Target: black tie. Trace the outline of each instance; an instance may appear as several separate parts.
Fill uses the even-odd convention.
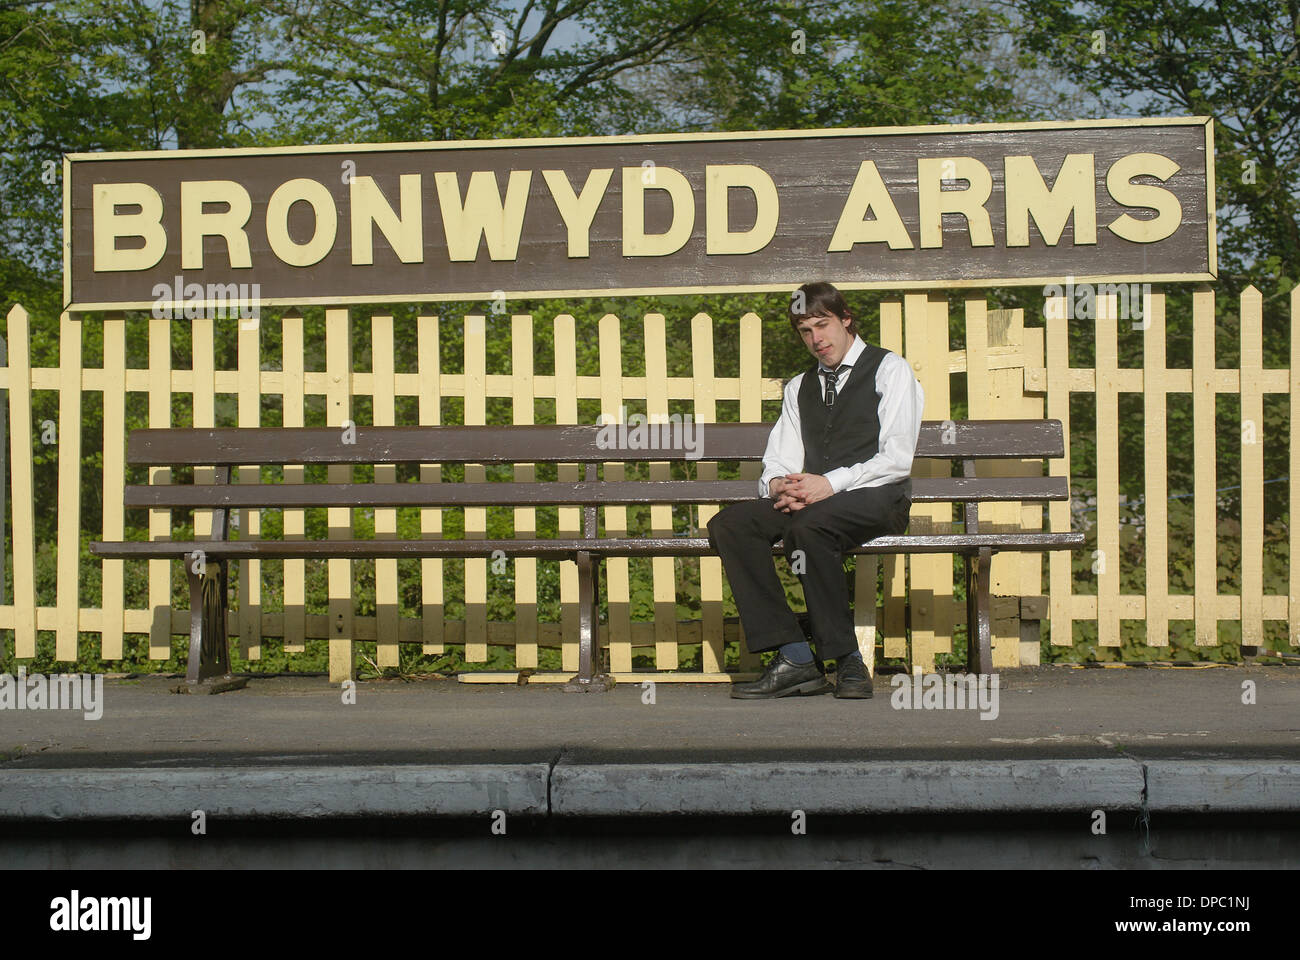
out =
[[[852,367],[848,364],[841,364],[836,370],[830,371],[822,371],[822,375],[826,378],[825,404],[829,407],[833,406],[835,401],[836,395],[835,385],[838,377],[841,371],[846,371]]]

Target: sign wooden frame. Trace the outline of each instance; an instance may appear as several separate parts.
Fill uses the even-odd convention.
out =
[[[210,294],[212,276],[228,280],[287,277],[298,289],[271,290],[257,298],[257,305],[351,304],[660,294],[715,294],[728,292],[788,292],[806,279],[828,279],[844,290],[920,290],[1020,285],[1045,285],[1069,277],[1076,283],[1129,283],[1130,282],[1212,281],[1217,279],[1213,120],[1207,117],[1139,118],[1125,120],[1042,121],[1033,123],[981,123],[913,127],[839,128],[826,130],[736,131],[736,132],[590,137],[590,138],[532,138],[406,144],[345,144],[223,150],[147,151],[64,155],[64,309],[75,311],[157,308],[160,305],[178,310],[187,303],[211,308],[216,303],[200,294],[197,300],[176,289],[170,297],[159,297],[154,287],[148,294],[152,299],[140,294],[140,282],[128,291],[128,285],[137,280],[196,278],[201,287],[206,277]],[[173,215],[179,223],[179,213],[159,213],[159,227],[164,236],[164,256],[156,268],[114,267],[110,278],[107,271],[86,270],[101,252],[107,259],[130,249],[116,244],[123,236],[140,236],[145,247],[150,241],[143,234],[112,235],[107,246],[87,250],[89,190],[112,170],[177,170],[171,164],[187,164],[203,179],[195,183],[235,183],[236,181],[215,178],[248,168],[247,160],[262,160],[264,168],[291,158],[297,167],[323,161],[346,164],[350,158],[363,164],[354,179],[369,180],[372,194],[380,199],[374,209],[389,216],[397,232],[410,220],[423,224],[419,249],[422,269],[434,234],[440,232],[431,217],[392,220],[398,207],[398,192],[363,173],[365,161],[380,162],[393,153],[406,157],[416,154],[442,162],[472,164],[477,158],[490,157],[489,162],[509,161],[509,171],[517,170],[515,159],[538,156],[541,148],[560,148],[569,152],[549,156],[593,157],[603,166],[624,166],[623,190],[629,188],[628,167],[641,152],[672,157],[674,151],[694,151],[696,165],[685,179],[694,202],[689,239],[678,250],[665,254],[627,253],[630,241],[626,232],[617,239],[624,245],[621,259],[609,253],[613,240],[602,221],[614,215],[612,198],[617,195],[621,207],[628,195],[619,188],[619,174],[615,171],[587,222],[589,242],[593,248],[602,242],[603,261],[573,256],[573,236],[565,213],[548,238],[524,240],[523,252],[533,259],[520,258],[520,239],[516,230],[514,259],[492,257],[491,239],[481,227],[474,234],[473,259],[459,263],[454,255],[448,265],[429,266],[424,271],[443,270],[449,276],[455,271],[464,276],[513,274],[518,282],[504,283],[488,290],[483,283],[448,283],[435,289],[411,279],[419,275],[410,260],[399,263],[394,245],[377,215],[351,213],[354,239],[357,218],[366,216],[371,261],[356,261],[356,249],[348,244],[349,216],[340,212],[335,227],[337,239],[322,260],[305,266],[271,264],[267,244],[272,228],[268,200],[260,196],[251,203],[254,213],[243,221],[246,226],[260,212],[266,222],[266,238],[247,232],[254,241],[261,240],[258,256],[266,257],[268,264],[259,261],[251,274],[234,267],[235,254],[230,236],[198,233],[197,253],[184,254],[172,247],[182,247],[186,240],[173,244],[174,234],[185,234],[171,222],[171,231],[163,229],[170,222],[162,218]],[[921,222],[920,238],[925,239],[924,223],[939,223],[938,248],[924,254],[900,247],[905,252],[898,254],[944,267],[928,271],[909,266],[910,273],[887,276],[879,270],[873,276],[865,268],[844,269],[845,259],[835,259],[845,250],[817,252],[810,242],[803,262],[794,261],[776,249],[782,243],[803,242],[814,235],[824,243],[834,226],[836,238],[845,225],[847,234],[872,232],[881,218],[875,200],[863,207],[862,217],[850,218],[846,212],[853,198],[843,195],[828,201],[841,211],[837,223],[827,222],[826,218],[783,222],[773,226],[774,237],[756,251],[720,250],[718,253],[702,252],[705,240],[710,246],[734,244],[745,232],[730,230],[731,224],[746,218],[746,197],[754,197],[754,225],[751,234],[758,229],[763,210],[759,190],[744,182],[726,182],[720,187],[721,202],[707,209],[704,176],[723,166],[752,167],[756,165],[734,162],[747,151],[761,156],[757,163],[762,163],[763,149],[778,157],[783,149],[786,165],[795,149],[821,149],[827,158],[838,150],[843,156],[861,156],[852,152],[855,140],[901,149],[905,157],[890,169],[905,170],[908,162],[917,170],[909,185],[922,198],[918,200],[920,213],[913,214],[910,199],[899,202],[898,223],[907,222],[903,233],[894,233],[901,243],[906,238],[919,250],[916,222]],[[1202,161],[1194,168],[1170,161],[1178,175],[1180,194],[1171,188],[1161,191],[1176,197],[1180,219],[1190,207],[1192,214],[1181,220],[1168,238],[1142,242],[1140,268],[1133,268],[1137,254],[1106,233],[1101,215],[1128,208],[1143,210],[1142,203],[1121,203],[1105,193],[1111,181],[1099,165],[1092,175],[1097,236],[1105,237],[1119,262],[1128,265],[1116,270],[1092,269],[1086,261],[1078,271],[1065,268],[1055,247],[1068,236],[1075,251],[1088,242],[1074,240],[1083,207],[1070,207],[1057,226],[1056,240],[1046,240],[1040,211],[1048,205],[1042,200],[1037,210],[1025,203],[1022,211],[1027,239],[1023,248],[1010,246],[1007,239],[1011,214],[1009,165],[1003,170],[964,153],[975,153],[975,145],[990,157],[988,144],[1002,144],[1005,151],[1021,149],[1029,143],[1052,143],[1052,135],[1063,145],[1054,149],[1064,156],[1058,171],[1056,154],[1050,154],[1038,169],[1040,191],[1036,196],[1047,197],[1043,190],[1055,191],[1064,176],[1071,157],[1085,154],[1067,154],[1071,141],[1083,147],[1099,145],[1098,150],[1122,149],[1114,145],[1131,134],[1129,146],[1140,151],[1142,143],[1191,133],[1193,139],[1186,137],[1180,143],[1185,152],[1193,149]],[[990,209],[999,195],[1004,201],[1003,219],[995,224],[1002,231],[1003,243],[977,243],[977,227],[972,216],[942,208],[934,214],[934,199],[950,193],[949,184],[967,183],[965,190],[975,191],[974,181],[960,175],[982,167],[992,174],[993,192],[982,200]],[[670,192],[667,184],[649,183],[649,189],[642,189],[641,239],[652,243],[667,234],[650,228],[669,222],[671,233],[677,222],[677,199],[657,210],[653,205]],[[301,220],[304,210],[317,210],[313,225],[324,223],[318,208],[299,202],[302,196],[282,204],[279,249],[301,250],[307,246],[293,236],[294,218]],[[818,185],[816,164],[792,172],[783,166],[780,172],[799,178],[800,198],[830,193]],[[855,257],[859,253],[894,257],[894,241],[854,239],[846,251]],[[420,169],[427,175],[428,188],[419,188],[419,202],[423,209],[437,210],[443,198],[432,199],[434,177],[448,174],[436,171],[438,164]],[[225,267],[188,270],[165,265],[193,255],[202,266],[221,255]],[[533,198],[547,187],[541,176],[532,176],[524,203],[533,224],[541,214],[533,214]],[[200,217],[220,217],[208,211],[214,202],[208,196],[189,201],[187,209],[201,211]],[[508,206],[510,202],[510,187],[503,185],[495,174],[489,179],[497,188],[496,201]],[[943,187],[923,178],[937,161],[944,165]],[[867,171],[859,167],[857,180],[837,181],[846,189],[842,192],[855,195]],[[320,277],[317,288],[337,285],[338,291],[304,292],[308,276]],[[771,261],[788,264],[790,276],[771,279]],[[937,157],[920,158],[916,143],[932,147],[947,159],[940,161]],[[982,256],[988,264],[978,269],[969,268],[953,258],[963,256],[972,261]],[[1035,271],[1035,257],[1056,256],[1051,269]],[[448,250],[454,241],[450,221],[444,219],[441,232],[446,236]],[[1143,176],[1148,183],[1167,179],[1140,168],[1133,176]],[[1135,193],[1140,189],[1154,190],[1123,177],[1122,187]],[[469,223],[469,209],[473,202],[473,176],[470,179],[470,193],[461,212]],[[456,185],[456,203],[465,195],[465,178],[450,181]],[[344,267],[358,272],[355,275],[376,286],[371,289],[351,279]],[[717,165],[700,168],[698,158],[721,157]],[[671,283],[673,277],[706,278],[706,282]],[[1004,161],[1025,159],[1038,164],[1037,156],[1004,155]],[[114,296],[103,293],[110,279],[121,289]],[[124,207],[107,205],[111,218],[128,216],[118,211]],[[347,193],[355,187],[324,186],[323,190]],[[569,240],[567,257],[559,258],[556,248]],[[777,200],[781,218],[786,219],[786,199]],[[388,170],[379,172],[396,186],[397,176]],[[583,183],[570,183],[576,201]],[[537,278],[557,277],[553,284],[536,283]],[[724,229],[713,234],[714,214]],[[567,273],[554,269],[558,262],[572,268]],[[1151,221],[1129,218],[1130,227]],[[1147,153],[1117,155],[1126,160],[1130,156],[1155,156]],[[180,206],[170,194],[168,210]],[[599,155],[591,153],[593,148],[612,148]],[[931,207],[929,221],[924,208],[927,196]],[[1047,188],[1047,178],[1055,174],[1055,183]],[[888,153],[875,154],[887,163]],[[560,208],[560,200],[553,197],[554,207]],[[622,212],[624,229],[629,214]],[[905,179],[891,182],[909,186]],[[521,231],[524,213],[518,213]],[[1163,269],[1162,264],[1173,264],[1173,269]],[[954,238],[964,238],[965,248]],[[402,217],[408,213],[403,200]],[[659,283],[658,275],[670,279]],[[338,263],[347,251],[347,261]],[[978,161],[967,167],[966,160]],[[795,236],[802,229],[803,239]]]

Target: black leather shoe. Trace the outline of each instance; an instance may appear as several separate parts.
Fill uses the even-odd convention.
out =
[[[731,697],[737,699],[764,699],[796,695],[817,694],[829,689],[829,683],[815,661],[802,665],[793,663],[778,652],[759,679],[751,682],[732,684]]]
[[[868,699],[873,697],[872,682],[861,659],[855,657],[851,659],[841,658],[836,663],[836,683],[834,696],[838,698],[857,699]]]

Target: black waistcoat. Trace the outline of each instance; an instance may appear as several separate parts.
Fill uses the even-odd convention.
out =
[[[879,397],[876,391],[876,376],[879,365],[890,351],[864,341],[865,347],[852,367],[847,382],[839,389],[833,407],[827,407],[822,397],[819,368],[816,364],[805,374],[798,393],[798,404],[805,455],[803,472],[823,475],[831,469],[849,466],[869,460],[878,453],[879,420],[878,413]]]

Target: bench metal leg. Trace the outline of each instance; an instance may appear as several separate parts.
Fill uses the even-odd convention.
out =
[[[227,562],[223,561],[209,563],[191,554],[183,558],[190,587],[190,612],[191,630],[186,683],[176,688],[177,692],[197,693],[217,693],[246,686],[248,678],[236,678],[231,674],[227,628],[228,602]]]
[[[967,651],[966,668],[968,673],[973,672],[973,665],[976,659],[975,653],[977,649],[977,607],[974,594],[975,586],[972,567],[973,559],[968,553],[962,556],[964,580],[967,634]]]
[[[586,551],[578,551],[577,556],[579,583],[579,673],[563,685],[565,692],[586,691],[606,691],[613,688],[615,680],[603,668],[599,646],[599,578],[600,558]]]
[[[990,611],[991,565],[992,550],[986,547],[980,549],[977,557],[969,555],[964,557],[968,633],[967,650],[967,672],[976,674],[990,673],[992,667]]]

